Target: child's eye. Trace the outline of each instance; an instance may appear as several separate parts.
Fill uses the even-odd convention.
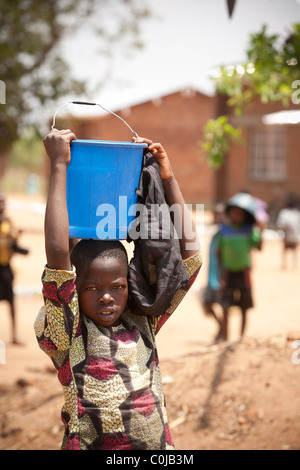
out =
[[[87,286],[86,289],[88,291],[94,291],[98,289],[94,286]]]
[[[126,287],[123,285],[118,285],[113,287],[115,288],[113,289],[123,289]]]

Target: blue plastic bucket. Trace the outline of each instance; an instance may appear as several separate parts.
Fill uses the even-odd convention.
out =
[[[119,240],[126,239],[129,226],[135,217],[135,205],[137,201],[136,189],[138,189],[143,157],[143,151],[147,144],[143,144],[124,142],[85,140],[73,140],[71,144],[71,160],[67,173],[67,203],[69,219],[69,236],[74,238]]]
[[[139,185],[144,150],[148,145],[144,143],[121,142],[115,141],[81,140],[77,139],[70,142],[71,158],[67,172],[67,189],[66,193],[69,222],[69,237],[74,238],[86,239],[121,240],[126,239],[130,225],[136,216],[136,205],[138,197],[136,191]],[[122,118],[97,103],[71,101],[61,108],[54,114],[52,130],[55,126],[55,119],[57,112],[69,104],[97,105],[122,120],[133,133],[138,136]]]

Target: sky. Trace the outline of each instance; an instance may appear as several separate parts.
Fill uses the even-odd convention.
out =
[[[300,21],[300,0],[237,0],[232,18],[229,18],[226,0],[147,0],[154,15],[153,19],[144,21],[142,29],[142,39],[145,45],[142,50],[131,51],[129,57],[121,48],[110,65],[112,76],[103,88],[96,85],[106,66],[97,53],[97,42],[87,29],[65,41],[63,50],[70,63],[70,69],[75,76],[87,82],[94,91],[87,98],[112,110],[116,110],[167,94],[188,87],[192,87],[206,94],[213,94],[214,90],[211,76],[219,65],[228,65],[246,61],[245,50],[248,44],[250,33],[258,32],[263,24],[267,24],[267,32],[286,36],[292,24]],[[91,114],[91,108],[84,107],[78,111],[72,106],[74,113]],[[62,105],[67,101],[62,100]]]

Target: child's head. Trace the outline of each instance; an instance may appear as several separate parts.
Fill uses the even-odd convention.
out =
[[[234,225],[241,225],[245,223],[253,224],[256,220],[255,218],[256,206],[254,198],[250,194],[244,193],[239,193],[234,196],[227,202],[226,209],[226,213],[230,220]]]
[[[288,193],[286,197],[285,203],[285,207],[290,208],[297,208],[299,201],[297,201],[297,196],[292,193]]]
[[[79,300],[80,311],[87,317],[99,326],[110,326],[117,323],[126,306],[128,297],[128,284],[127,280],[128,266],[127,252],[121,242],[117,241],[87,240],[82,240],[71,250],[71,263],[76,267],[77,281],[76,280]]]
[[[237,206],[229,206],[227,210],[227,214],[231,222],[235,225],[241,225],[247,221],[248,216],[247,212],[243,209]]]

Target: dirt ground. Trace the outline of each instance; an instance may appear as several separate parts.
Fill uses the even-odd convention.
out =
[[[207,277],[207,251],[211,233],[207,229],[203,239],[204,265],[192,289],[183,301],[172,319],[164,326],[157,339],[171,431],[176,448],[182,450],[300,450],[300,295],[299,291],[300,261],[297,269],[292,267],[291,259],[286,270],[281,269],[281,247],[279,239],[265,239],[262,253],[255,253],[253,259],[253,286],[255,306],[249,313],[249,320],[245,337],[239,342],[240,319],[238,310],[233,309],[230,316],[230,337],[228,342],[216,345],[212,343],[217,330],[212,318],[205,316],[200,301]],[[41,271],[45,262],[43,234],[43,201],[36,198],[13,195],[9,201],[9,212],[16,226],[24,230],[21,240],[22,245],[30,249],[30,256],[16,255],[13,261],[18,319],[18,336],[22,344],[17,346],[10,343],[10,319],[6,303],[0,303],[0,346],[6,346],[0,350],[0,367],[0,450],[59,450],[63,429],[60,420],[60,410],[62,406],[62,392],[54,370],[49,360],[38,348],[33,331],[33,322],[42,303],[40,288]],[[209,215],[205,218],[209,228]]]

